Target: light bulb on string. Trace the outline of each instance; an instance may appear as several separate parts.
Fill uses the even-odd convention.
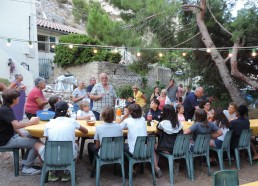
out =
[[[163,57],[163,53],[160,52],[158,55],[161,59]]]
[[[229,52],[228,57],[232,57],[232,50],[229,50]]]
[[[69,48],[72,49],[73,47],[73,45],[71,44],[69,44]]]
[[[29,48],[33,48],[33,46],[32,41],[29,41]]]
[[[186,52],[183,52],[182,55],[183,56],[185,57],[187,54]]]
[[[257,49],[252,49],[252,54],[250,54],[254,57],[257,55],[256,50]]]
[[[6,45],[9,47],[10,45],[11,47],[11,39],[9,38],[8,37]]]
[[[55,48],[55,44],[52,44],[51,47],[53,50]]]
[[[94,55],[95,54],[99,52],[98,51],[95,47],[93,50]]]
[[[207,48],[206,52],[209,53],[211,52],[211,49],[209,48]]]
[[[113,53],[118,53],[118,49],[116,47],[113,51]]]

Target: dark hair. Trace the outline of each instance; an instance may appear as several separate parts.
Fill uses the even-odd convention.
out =
[[[4,105],[5,105],[9,106],[13,104],[13,100],[20,96],[20,92],[18,90],[14,89],[9,89],[5,90],[2,94],[3,101]]]
[[[199,109],[195,110],[195,122],[201,122],[204,126],[208,127],[207,113],[202,109]]]
[[[214,122],[218,127],[223,128],[227,127],[228,129],[229,123],[229,122],[227,118],[223,112],[223,110],[217,109],[216,111],[215,109],[214,119],[213,117]]]
[[[248,116],[248,110],[247,106],[244,105],[240,105],[237,109],[237,111],[239,115],[239,116],[244,117],[244,116]]]
[[[200,108],[204,108],[204,106],[206,103],[210,103],[211,105],[211,101],[207,100],[205,100],[201,102],[200,107]]]
[[[67,113],[67,111],[69,107],[67,102],[63,101],[60,101],[56,103],[55,106],[55,116],[54,118],[66,116],[68,116]]]
[[[183,107],[184,108],[182,104],[177,104],[176,107],[176,113],[178,113],[181,107],[182,108]]]
[[[175,127],[179,126],[179,123],[177,115],[173,106],[168,104],[166,104],[165,106],[164,104],[163,111],[162,120],[169,120],[171,122],[172,128],[177,128]]]
[[[141,118],[142,116],[142,111],[141,107],[137,104],[130,104],[128,107],[129,112],[133,119],[134,118]]]
[[[55,110],[55,105],[57,102],[59,98],[58,96],[51,96],[48,101],[49,104],[52,109]]]
[[[150,101],[153,102],[158,105],[157,106],[161,105],[160,104],[160,101],[157,99],[155,98]]]
[[[114,121],[115,117],[115,112],[113,108],[111,107],[107,107],[103,108],[103,109],[101,113],[101,118],[105,121],[103,122],[112,123]]]

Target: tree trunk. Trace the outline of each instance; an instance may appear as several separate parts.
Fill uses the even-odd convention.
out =
[[[217,49],[212,49],[211,52],[212,59],[215,63],[219,71],[219,73],[222,79],[224,84],[228,91],[233,101],[238,105],[246,103],[244,99],[241,97],[240,92],[238,88],[235,84],[224,61],[224,59],[220,54]],[[216,48],[216,47],[210,36],[207,28],[204,21],[204,18],[206,6],[206,0],[201,0],[200,3],[201,7],[196,12],[196,19],[200,32],[202,36],[202,39],[204,43],[207,48]],[[198,8],[194,7],[195,11]],[[193,9],[193,6],[191,6],[191,9]]]

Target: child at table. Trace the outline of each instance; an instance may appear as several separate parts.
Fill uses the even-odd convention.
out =
[[[88,153],[91,165],[92,165],[94,157],[94,154],[97,154],[101,146],[102,138],[105,137],[116,137],[121,136],[123,135],[121,127],[117,124],[113,122],[115,118],[115,112],[113,108],[111,107],[106,107],[102,110],[101,115],[101,117],[104,121],[104,123],[96,126],[96,131],[94,137],[94,143],[88,143]]]
[[[85,101],[82,101],[79,106],[80,106],[80,110],[77,111],[77,119],[80,120],[93,120],[95,121],[96,119],[94,114],[90,109],[90,107],[89,102]]]
[[[177,104],[176,109],[177,116],[179,121],[185,121],[184,112],[184,108],[182,104]]]
[[[78,122],[71,118],[66,117],[68,108],[69,107],[67,103],[63,101],[60,101],[56,103],[55,108],[56,116],[55,114],[55,119],[50,120],[50,122],[46,123],[44,131],[44,136],[50,141],[72,141],[73,143],[73,152],[74,158],[77,158],[77,154],[78,146],[75,142],[75,129],[77,129],[83,133],[87,135],[88,131],[85,127],[81,126]],[[35,144],[35,148],[38,152],[42,160],[44,161],[44,156],[45,148],[44,144],[43,144],[39,142]],[[54,171],[53,171],[49,173],[48,181],[57,181],[59,178]],[[70,174],[65,171],[65,173],[62,177],[61,181],[69,181],[70,179]]]
[[[50,106],[51,107],[47,110],[50,111],[55,112],[55,105],[59,100],[60,102],[60,98],[57,96],[51,96],[48,101],[48,102]]]
[[[172,154],[175,141],[178,134],[183,133],[183,129],[182,125],[178,120],[178,119],[177,115],[173,106],[169,104],[165,104],[163,108],[163,112],[162,121],[158,124],[157,129],[159,130],[160,134],[160,138],[159,143],[155,146],[155,150],[162,151],[163,152],[170,154]],[[162,172],[158,166],[158,153],[155,151],[154,153],[154,159],[156,176],[159,178],[162,176]],[[179,169],[179,165],[177,162],[177,166]]]

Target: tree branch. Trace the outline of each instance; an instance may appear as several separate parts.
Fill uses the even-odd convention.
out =
[[[233,34],[226,29],[216,18],[213,14],[209,6],[207,6],[208,9],[215,22],[219,25],[222,29],[223,30],[230,35],[233,36]]]
[[[201,33],[199,32],[190,38],[181,43],[178,44],[172,47],[173,48],[181,45],[191,40],[195,37],[199,35]]]

